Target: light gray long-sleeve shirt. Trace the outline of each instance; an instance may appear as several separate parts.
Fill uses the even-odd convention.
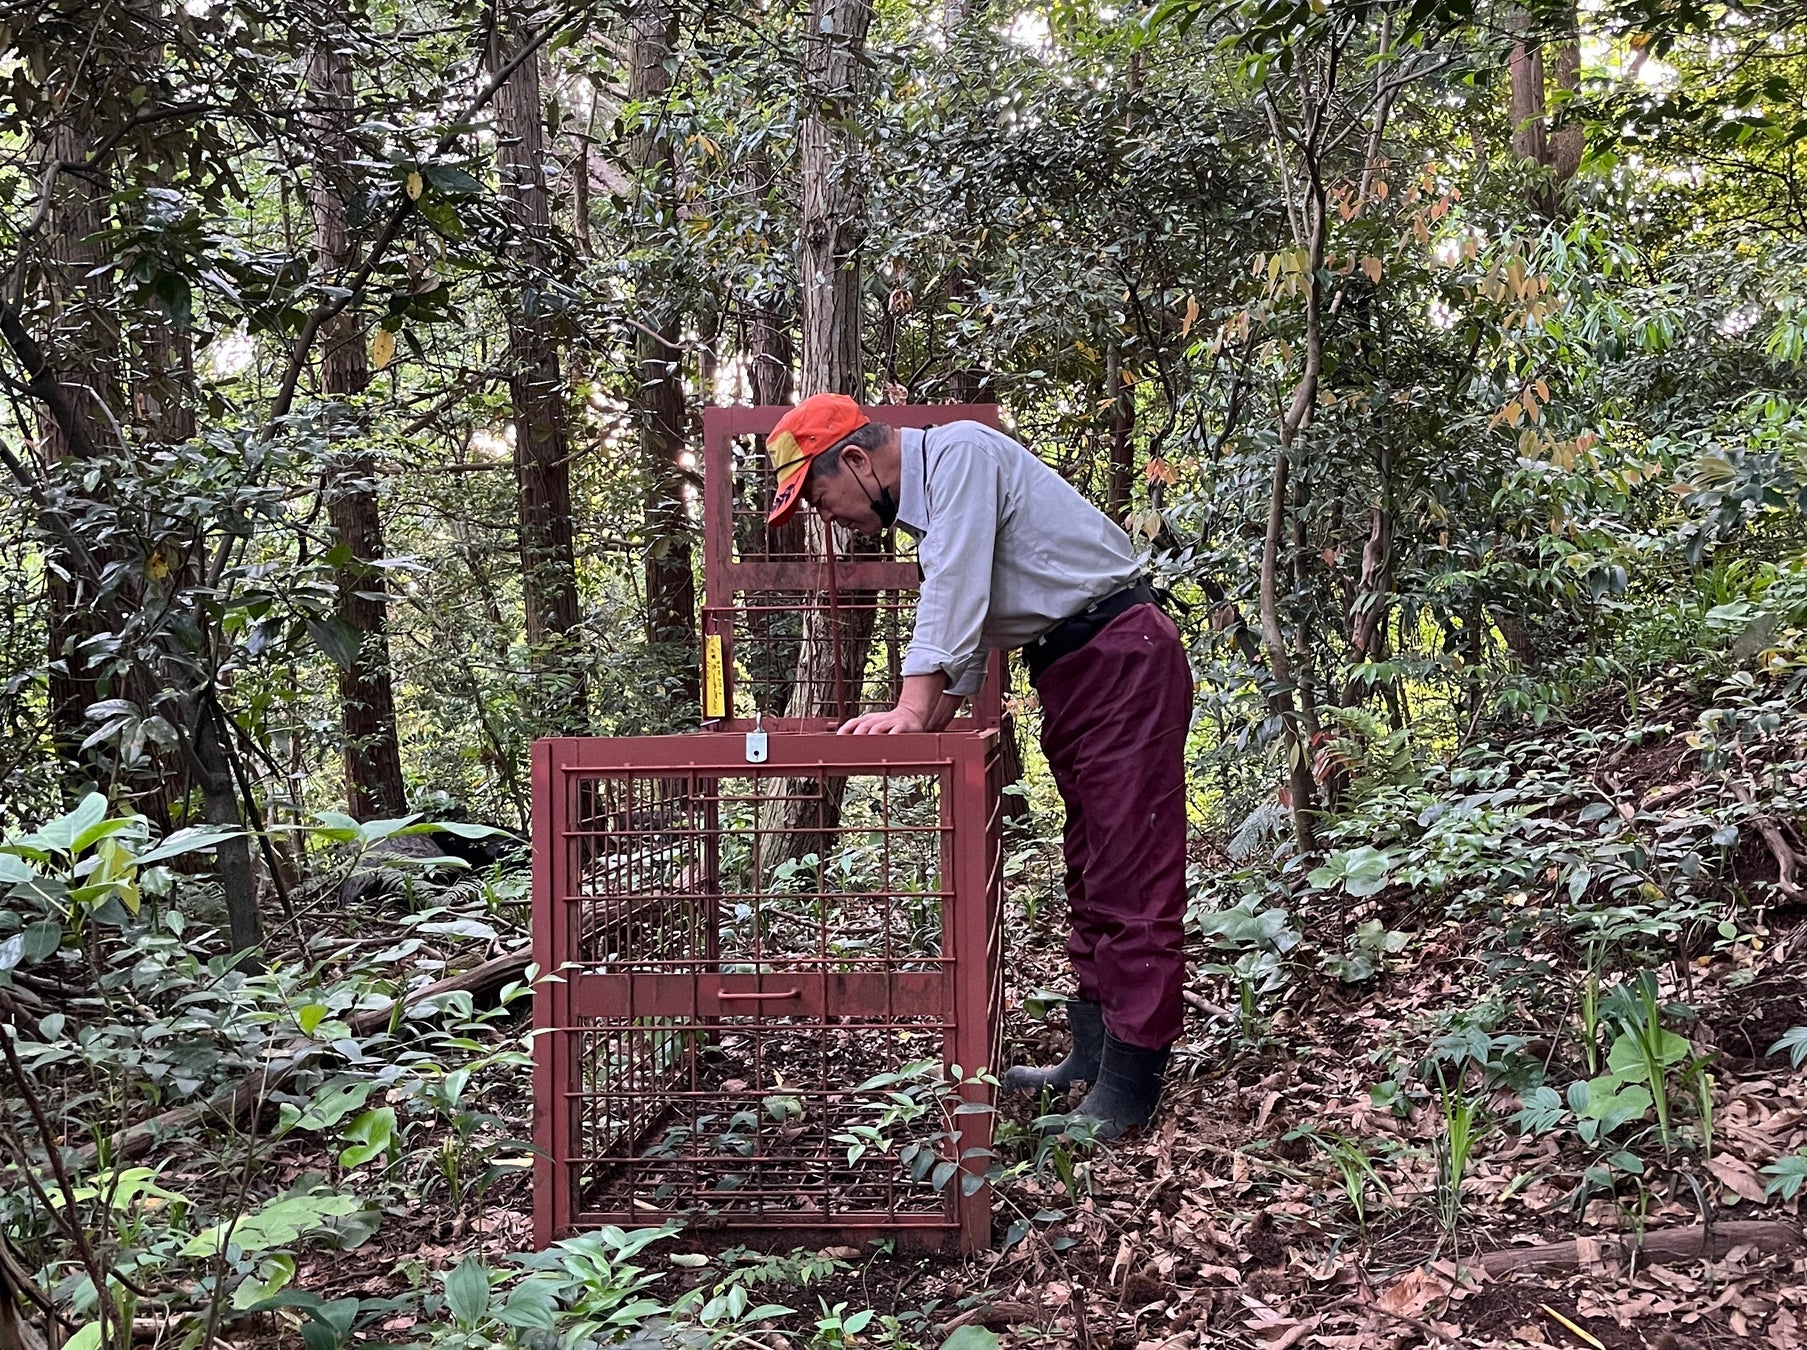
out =
[[[980,687],[989,651],[1022,647],[1094,601],[1131,585],[1142,570],[1128,536],[1015,439],[978,422],[961,421],[926,430],[902,429],[897,525],[917,538],[922,579],[913,638],[901,666],[905,676],[946,672],[950,693],[969,697]]]

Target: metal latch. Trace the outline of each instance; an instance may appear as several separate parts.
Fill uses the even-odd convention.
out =
[[[768,755],[768,736],[762,725],[762,713],[756,711],[754,728],[746,733],[745,744],[745,758],[748,763],[757,764],[766,762]]]

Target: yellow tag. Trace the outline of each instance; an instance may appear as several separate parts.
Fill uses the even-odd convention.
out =
[[[721,634],[707,634],[704,639],[704,689],[703,694],[704,716],[711,719],[725,717],[723,644]]]
[[[396,340],[394,332],[379,328],[373,338],[371,346],[371,361],[376,370],[383,370],[393,360],[396,349]]]
[[[405,189],[407,197],[412,201],[418,200],[422,194],[424,187],[423,179],[420,173],[416,171],[410,171],[407,176],[405,182]]]

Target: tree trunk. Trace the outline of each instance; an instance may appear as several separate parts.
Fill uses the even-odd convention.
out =
[[[1532,209],[1553,220],[1561,213],[1561,187],[1577,172],[1584,150],[1584,133],[1581,123],[1567,115],[1555,130],[1549,129],[1545,50],[1531,16],[1519,11],[1511,21],[1518,38],[1509,57],[1510,113],[1513,126],[1512,144],[1515,155],[1549,171],[1549,179],[1533,188],[1529,203]],[[1580,54],[1577,9],[1571,2],[1558,24],[1558,39],[1548,64],[1557,86],[1573,95],[1579,91]]]
[[[585,686],[574,638],[579,623],[564,389],[557,345],[550,333],[541,280],[549,265],[550,205],[545,178],[539,52],[517,66],[497,92],[494,102],[500,199],[513,236],[510,250],[520,269],[520,287],[508,306],[506,361],[513,413],[525,630],[535,668],[535,723],[550,733],[579,734],[585,729]],[[491,36],[490,67],[499,71],[533,34],[500,18]]]
[[[799,134],[802,192],[798,266],[802,316],[801,393],[838,392],[859,399],[865,394],[860,336],[861,290],[860,250],[864,234],[864,198],[855,140],[844,128],[858,114],[864,83],[859,62],[872,16],[871,0],[813,0],[804,47],[805,112]],[[807,612],[787,712],[794,717],[844,717],[853,715],[871,642],[875,597],[867,592],[839,596],[840,633],[826,607]],[[813,799],[775,803],[767,825],[786,834],[783,855],[793,857],[819,848],[818,832],[836,826],[845,780],[827,780],[817,798],[806,783],[787,783],[785,797]],[[812,514],[805,526],[804,551],[821,555],[835,545]]]
[[[860,251],[865,233],[865,207],[856,140],[844,128],[857,113],[864,84],[857,55],[862,53],[872,14],[871,0],[813,0],[804,52],[805,97],[809,105],[799,132],[802,188],[799,259],[799,278],[802,303],[802,394],[830,391],[862,397],[864,382],[860,337],[861,297]]]
[[[1509,56],[1511,139],[1514,154],[1521,160],[1529,160],[1540,166],[1549,164],[1545,122],[1544,66],[1542,47],[1534,41],[1531,31],[1532,20],[1521,12],[1512,20],[1513,27],[1520,35]]]
[[[1585,148],[1585,132],[1582,124],[1570,108],[1565,107],[1556,126],[1548,135],[1550,166],[1557,183],[1566,183],[1578,170]],[[1577,7],[1571,3],[1567,8],[1563,25],[1549,63],[1551,73],[1557,86],[1572,97],[1580,91],[1580,45]]]
[[[341,557],[335,565],[336,617],[357,649],[338,672],[343,760],[350,813],[360,820],[397,817],[406,811],[391,674],[385,576],[379,565],[386,554],[371,454],[356,445],[356,413],[341,403],[334,419],[334,428],[352,437],[351,448],[336,456],[326,486],[330,522]],[[317,265],[322,278],[334,283],[349,272],[353,257],[343,199],[334,178],[356,151],[348,132],[356,113],[349,59],[326,39],[310,54],[308,79],[317,137],[311,197]],[[321,381],[326,398],[337,401],[360,396],[371,381],[360,326],[349,309],[335,318],[321,334]]]
[[[667,279],[656,275],[635,291],[644,318],[657,321],[657,334],[635,331],[637,380],[634,402],[648,481],[644,505],[647,546],[645,577],[649,640],[668,655],[669,668],[683,673],[682,698],[699,703],[700,660],[697,645],[697,610],[692,562],[693,528],[687,502],[688,475],[684,467],[686,413],[678,316],[671,301],[658,295]],[[677,35],[677,14],[669,0],[637,0],[630,11],[628,100],[641,109],[641,122],[629,135],[625,155],[639,193],[651,195],[660,214],[675,209],[673,150],[661,103],[673,80],[668,64]]]
[[[1113,343],[1108,354],[1106,382],[1110,390],[1111,403],[1109,468],[1106,495],[1105,514],[1120,525],[1127,527],[1133,480],[1134,442],[1134,390],[1123,378],[1120,344]]]
[[[1299,702],[1279,611],[1278,582],[1290,500],[1290,477],[1296,437],[1306,424],[1316,400],[1323,359],[1322,297],[1318,279],[1324,261],[1328,206],[1316,163],[1306,162],[1307,180],[1300,193],[1295,216],[1308,259],[1303,270],[1305,298],[1305,362],[1290,402],[1279,422],[1277,453],[1270,486],[1269,511],[1259,571],[1259,609],[1261,634],[1272,683],[1270,706],[1282,723],[1287,766],[1289,805],[1295,833],[1302,854],[1316,852],[1315,814],[1317,806],[1310,740]],[[1276,112],[1270,106],[1278,154],[1286,154]]]
[[[207,823],[240,832],[216,846],[215,854],[228,918],[230,944],[234,953],[250,952],[262,946],[263,936],[250,848],[230,760],[223,715],[205,692],[191,698],[190,743],[191,769],[202,795],[204,816]],[[261,968],[261,959],[254,955],[239,963],[239,969],[249,971]]]
[[[805,598],[794,593],[758,592],[747,596],[751,607],[746,620],[752,640],[745,653],[751,685],[769,705],[760,709],[775,713],[788,708],[796,672],[797,645],[784,639],[798,632],[797,608]],[[791,403],[794,392],[794,316],[783,294],[773,293],[747,297],[747,358],[753,403],[770,406]],[[742,541],[755,554],[795,557],[804,545],[803,523],[796,515],[782,526],[769,528],[757,514],[749,516],[744,528],[750,536]],[[749,193],[761,198],[773,189],[771,168],[762,155],[749,161],[746,178]],[[748,505],[763,510],[764,502],[753,502]]]
[[[63,172],[53,186],[53,204],[47,220],[45,278],[51,349],[59,363],[57,387],[75,425],[68,429],[46,415],[40,425],[42,452],[50,462],[83,456],[118,445],[120,338],[114,304],[114,285],[101,235],[106,228],[109,205],[107,184],[93,175]],[[84,647],[103,627],[93,581],[64,560],[62,566],[47,569],[49,659],[49,706],[52,734],[60,760],[76,761],[87,732],[86,709],[101,696]],[[80,165],[88,156],[86,141],[65,125],[51,134],[46,157]]]

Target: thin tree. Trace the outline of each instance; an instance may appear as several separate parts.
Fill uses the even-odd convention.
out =
[[[361,820],[402,815],[406,808],[392,682],[387,620],[387,588],[381,564],[385,551],[373,455],[357,443],[356,415],[346,401],[364,394],[371,377],[361,326],[348,308],[326,325],[320,336],[320,375],[323,394],[335,403],[333,424],[346,438],[334,460],[325,490],[338,556],[335,563],[336,615],[347,649],[340,654],[338,679],[343,760],[350,813]],[[308,64],[308,91],[315,134],[311,200],[317,266],[322,279],[334,284],[351,272],[354,257],[339,176],[357,154],[349,131],[356,119],[349,54],[335,35],[327,32],[313,45]]]
[[[645,586],[650,641],[670,654],[670,668],[685,672],[680,694],[693,704],[698,698],[697,612],[692,556],[693,530],[687,501],[689,478],[682,461],[686,445],[686,413],[679,309],[669,277],[655,276],[636,293],[644,326],[635,329],[635,414],[639,430],[647,482],[644,505],[646,539]],[[674,79],[671,66],[677,33],[677,10],[668,0],[635,0],[629,14],[629,104],[639,111],[626,143],[625,156],[642,209],[639,218],[675,219],[675,156],[663,103]]]
[[[490,28],[489,68],[500,75],[525,45],[535,45],[531,56],[515,65],[496,91],[494,105],[500,199],[512,233],[510,252],[520,273],[507,307],[507,367],[515,436],[514,459],[518,489],[519,540],[526,636],[535,662],[538,722],[547,729],[572,735],[585,729],[585,683],[573,641],[580,622],[576,577],[565,387],[544,284],[552,261],[549,195],[546,184],[538,33],[499,5]]]
[[[813,0],[803,44],[804,114],[799,131],[801,186],[798,261],[801,325],[800,391],[804,397],[830,391],[861,399],[865,384],[860,336],[861,250],[865,227],[865,197],[852,121],[857,116],[865,85],[861,60],[872,16],[871,0]],[[875,596],[852,592],[839,597],[839,621],[824,607],[806,613],[787,712],[795,718],[846,717],[856,712],[874,625]],[[817,794],[805,783],[789,784],[779,811],[767,824],[787,831],[785,851],[793,856],[817,848],[814,832],[835,826],[846,780],[823,781]],[[805,553],[817,556],[852,543],[851,536],[831,540],[812,514],[805,527]]]

